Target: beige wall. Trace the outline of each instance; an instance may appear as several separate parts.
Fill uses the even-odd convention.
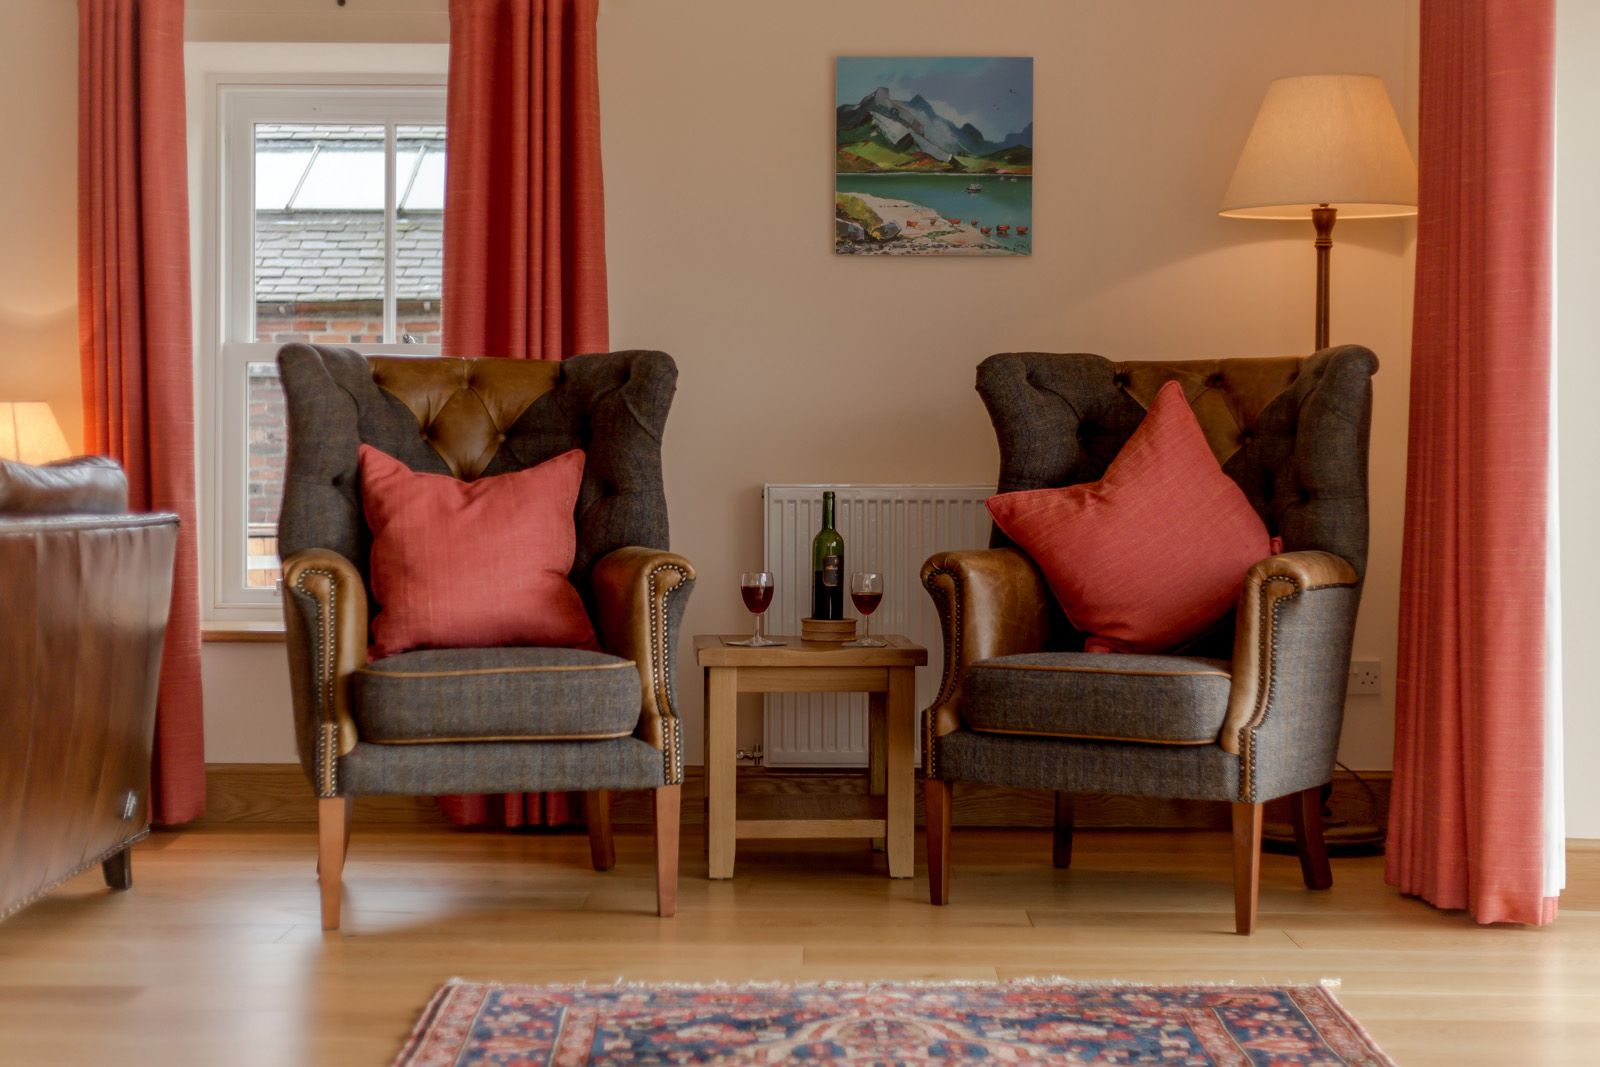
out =
[[[687,619],[690,632],[745,626],[732,576],[760,561],[759,488],[764,481],[984,481],[996,471],[994,441],[971,378],[981,356],[1006,349],[1090,350],[1122,359],[1303,352],[1310,338],[1312,261],[1308,226],[1217,219],[1214,209],[1268,80],[1282,74],[1342,70],[1382,74],[1409,130],[1414,124],[1414,3],[1344,2],[1335,21],[1316,5],[1257,0],[1188,4],[1017,0],[1000,8],[950,0],[778,4],[712,0],[604,0],[601,45],[614,345],[661,347],[677,357],[683,378],[665,444],[675,546],[696,561],[702,577]],[[1012,261],[850,261],[831,255],[828,218],[833,55],[869,52],[1034,54],[1037,82],[1036,255]],[[1383,661],[1385,695],[1351,699],[1344,758],[1356,768],[1386,768],[1390,751],[1398,519],[1403,471],[1411,226],[1403,221],[1342,224],[1335,253],[1334,340],[1367,343],[1382,357],[1373,448],[1374,551],[1356,655]],[[190,38],[200,40],[442,41],[444,0],[354,0],[343,10],[320,0],[190,0]],[[273,762],[293,757],[281,647],[208,645],[205,655],[208,759]],[[72,298],[72,105],[52,97],[36,114],[0,112],[5,143],[58,147],[23,193],[60,203],[48,214],[20,210],[17,195],[3,201],[24,226],[51,224],[61,258],[61,283],[50,288],[68,353],[49,379],[70,424],[77,417]],[[72,4],[12,0],[0,48],[9,79],[22,61],[70,98],[74,57]],[[699,672],[685,662],[682,689],[692,752],[698,752]],[[40,287],[42,272],[5,257],[23,286]],[[27,370],[9,355],[0,364],[0,384]],[[0,303],[11,338],[15,313]]]
[[[77,333],[76,262],[76,136],[77,126],[76,5],[64,0],[7,0],[0,4],[0,143],[4,162],[0,170],[0,310],[0,399],[48,400],[72,445],[81,442],[82,413]]]
[[[448,0],[351,0],[342,8],[332,0],[186,0],[186,38],[192,41],[430,43],[448,41]]]
[[[988,353],[1017,349],[1092,351],[1124,359],[1303,353],[1311,342],[1313,270],[1310,225],[1218,219],[1215,209],[1269,79],[1299,72],[1349,71],[1382,74],[1409,128],[1415,57],[1414,7],[1390,2],[1343,3],[1332,20],[1320,5],[1237,0],[1199,4],[1019,0],[999,6],[959,0],[864,4],[851,0],[775,5],[736,0],[611,0],[602,5],[602,97],[614,347],[657,346],[676,356],[682,377],[665,442],[674,546],[694,559],[701,576],[686,621],[690,631],[743,629],[735,574],[761,562],[759,494],[763,482],[976,482],[994,478],[998,459],[987,417],[972,388],[974,365]],[[833,55],[873,53],[1033,54],[1036,61],[1035,255],[1017,260],[837,260],[829,238]],[[1384,696],[1352,698],[1343,758],[1358,769],[1389,766],[1410,295],[1410,222],[1341,223],[1336,235],[1332,339],[1369,344],[1382,358],[1373,437],[1373,562],[1355,650],[1384,663]],[[682,689],[689,723],[700,720],[699,672],[685,664]]]

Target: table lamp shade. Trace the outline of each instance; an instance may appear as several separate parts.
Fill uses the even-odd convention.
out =
[[[1339,218],[1376,218],[1416,214],[1417,170],[1383,81],[1377,76],[1339,74],[1286,77],[1271,82],[1218,212],[1223,216],[1270,219],[1305,219],[1318,206],[1336,207]]]
[[[68,457],[71,452],[63,433],[48,404],[44,402],[0,402],[0,459],[18,460],[32,464],[44,463]]]

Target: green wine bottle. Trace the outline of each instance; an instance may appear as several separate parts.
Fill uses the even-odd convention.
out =
[[[811,617],[820,620],[839,620],[843,618],[844,589],[844,541],[834,527],[835,515],[835,494],[830,491],[823,493],[823,511],[822,528],[813,540],[813,588]]]

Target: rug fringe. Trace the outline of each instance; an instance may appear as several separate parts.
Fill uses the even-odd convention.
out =
[[[619,976],[610,982],[509,983],[451,978],[447,984],[466,984],[494,988],[533,988],[553,990],[574,990],[596,988],[631,990],[664,989],[686,991],[760,991],[780,989],[813,989],[833,992],[850,990],[873,991],[887,986],[914,989],[943,988],[972,988],[1065,986],[1079,988],[1143,986],[1173,991],[1239,988],[1261,988],[1311,990],[1338,988],[1343,983],[1339,977],[1323,978],[1315,982],[1274,982],[1242,983],[1234,979],[1208,982],[1157,983],[1124,979],[1079,979],[1058,975],[1026,976],[1008,979],[913,979],[825,980],[798,982],[780,980],[687,982],[632,980]]]

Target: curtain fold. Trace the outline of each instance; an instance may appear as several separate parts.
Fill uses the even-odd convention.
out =
[[[596,30],[598,0],[450,0],[451,26],[443,294],[445,355],[556,359],[609,348]]]
[[[160,676],[152,785],[152,818],[158,824],[179,824],[203,814],[205,801],[194,459],[195,402],[192,364],[183,39],[184,0],[79,0],[78,232],[79,328],[87,451],[117,458],[128,473],[132,509],[176,512],[181,518],[172,606]]]
[[[556,359],[609,348],[603,188],[600,149],[597,31],[598,0],[451,0],[442,313],[445,355]],[[582,794],[508,794],[441,798],[442,809],[459,825],[523,826],[567,824],[582,821]]]
[[[1441,908],[1467,909],[1478,922],[1542,924],[1555,918],[1557,901],[1546,882],[1548,803],[1545,795],[1547,730],[1561,709],[1546,702],[1547,628],[1560,625],[1546,610],[1551,375],[1554,35],[1553,0],[1422,0],[1420,50],[1419,203],[1406,514],[1402,572],[1394,787],[1386,875],[1388,882]]]

